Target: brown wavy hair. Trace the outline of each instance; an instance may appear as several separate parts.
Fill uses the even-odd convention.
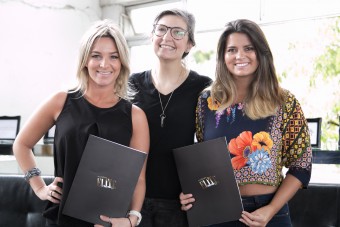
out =
[[[211,87],[211,95],[213,99],[221,103],[219,110],[223,110],[231,105],[235,102],[237,95],[237,89],[232,75],[229,70],[228,70],[224,60],[228,36],[235,32],[247,35],[254,47],[259,65],[249,86],[249,91],[244,101],[245,107],[244,111],[247,116],[252,119],[259,119],[274,115],[279,105],[280,105],[284,102],[285,94],[284,90],[280,86],[277,77],[273,61],[273,56],[268,43],[264,34],[260,27],[255,22],[245,19],[239,19],[226,24],[225,28],[219,39],[217,49],[217,60],[215,76],[215,80]]]

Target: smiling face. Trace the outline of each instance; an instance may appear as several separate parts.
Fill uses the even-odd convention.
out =
[[[87,66],[90,78],[89,80],[89,84],[94,84],[98,86],[114,86],[116,80],[120,73],[121,67],[121,63],[116,45],[113,39],[109,37],[101,37],[95,41],[91,50],[87,64]]]
[[[235,79],[247,78],[250,80],[252,80],[254,76],[254,72],[255,72],[259,65],[254,47],[249,38],[246,34],[240,33],[232,33],[227,37],[226,44],[226,48],[224,57],[226,66]]]
[[[192,46],[192,45],[189,41],[188,32],[182,39],[178,40],[174,39],[170,33],[171,33],[169,28],[165,35],[161,37],[158,36],[153,33],[152,36],[153,47],[155,53],[159,59],[168,60],[175,59],[179,60],[183,58],[182,57],[184,52],[189,52]],[[183,19],[178,16],[172,15],[166,15],[161,18],[156,24],[164,25],[168,27],[177,27],[186,30],[188,29],[186,23]]]

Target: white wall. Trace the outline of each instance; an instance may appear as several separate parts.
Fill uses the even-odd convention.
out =
[[[0,115],[22,115],[21,127],[37,106],[48,96],[61,89],[66,89],[72,87],[75,81],[75,70],[77,62],[78,44],[83,33],[93,21],[101,18],[101,9],[98,0],[12,0],[8,1],[0,0]]]

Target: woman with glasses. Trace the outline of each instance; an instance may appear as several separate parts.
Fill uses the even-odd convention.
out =
[[[191,49],[195,44],[194,34],[195,20],[193,15],[185,11],[176,9],[162,11],[155,19],[151,38],[153,47],[157,60],[152,69],[131,75],[130,81],[136,92],[134,103],[145,111],[148,120],[150,131],[150,148],[146,173],[146,196],[142,210],[142,219],[141,226],[171,227],[176,226],[178,227],[187,226],[185,212],[181,211],[181,206],[178,197],[181,191],[180,184],[172,152],[172,149],[192,144],[194,143],[195,121],[195,109],[199,93],[210,84],[211,80],[209,77],[203,76],[194,71],[187,69],[183,61]]]

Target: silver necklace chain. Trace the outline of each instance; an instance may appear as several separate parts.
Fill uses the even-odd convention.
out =
[[[174,92],[175,91],[172,91],[168,100],[164,108],[163,109],[163,104],[161,99],[159,91],[158,92],[159,100],[161,105],[162,111],[161,115],[160,113],[161,123],[161,127],[164,127],[164,123],[166,122],[164,122],[166,117],[165,112],[166,109],[172,96]]]
[[[169,101],[170,101],[175,90],[172,91],[168,100],[164,108],[163,105],[161,98],[160,93],[157,88],[160,104],[161,104],[162,112],[160,115],[161,121],[161,126],[163,129],[165,122],[165,120],[166,116],[165,111],[169,103]],[[176,82],[177,84],[179,80],[183,71],[183,68],[181,68],[180,74],[179,74]],[[155,71],[155,77],[157,74],[155,69]]]

